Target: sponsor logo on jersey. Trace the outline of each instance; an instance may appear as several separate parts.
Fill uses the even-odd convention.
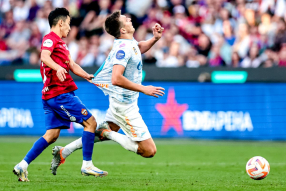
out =
[[[82,115],[87,116],[88,113],[86,109],[82,109],[81,111]]]
[[[137,66],[137,69],[140,70],[142,69],[142,65],[141,61],[140,61]]]
[[[50,90],[48,89],[50,88],[46,87],[44,88],[43,88],[42,92],[46,92]]]
[[[124,58],[125,56],[125,52],[123,50],[119,50],[116,54],[116,58],[120,60]]]
[[[109,87],[109,84],[94,84],[98,87],[107,88]]]
[[[63,46],[67,49],[65,50],[69,50],[66,44],[63,44]]]
[[[62,104],[60,107],[64,112],[65,110],[65,114],[66,113],[68,117],[70,117],[71,122],[72,121],[76,121],[76,118],[69,113],[64,107]]]
[[[135,47],[133,47],[133,49],[136,55],[138,54],[138,53]]]
[[[70,121],[75,122],[76,120],[77,119],[73,116],[71,116],[70,119]]]
[[[120,48],[125,46],[125,43],[124,43],[120,45],[119,48]]]
[[[44,47],[52,47],[53,45],[53,41],[50,39],[46,39],[43,44]]]

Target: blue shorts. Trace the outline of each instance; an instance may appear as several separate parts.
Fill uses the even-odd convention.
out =
[[[74,92],[68,92],[70,93],[65,93],[57,96],[48,100],[42,100],[45,113],[45,122],[46,128],[47,130],[52,129],[69,129],[70,127],[70,122],[74,122],[81,123],[84,121],[88,120],[92,115],[91,113],[85,106],[77,96],[75,96]]]

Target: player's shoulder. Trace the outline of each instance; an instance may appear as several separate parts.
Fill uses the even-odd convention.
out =
[[[61,40],[55,33],[51,32],[49,33],[43,37],[42,44],[43,47],[47,47],[49,48],[56,45],[60,40],[61,42]]]
[[[56,41],[55,37],[51,34],[53,33],[49,33],[43,37],[42,44],[43,47],[52,47]]]

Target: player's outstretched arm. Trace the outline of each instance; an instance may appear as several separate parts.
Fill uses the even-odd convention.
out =
[[[56,74],[60,81],[64,81],[66,78],[65,73],[67,73],[67,71],[62,67],[60,65],[53,61],[50,55],[51,55],[51,52],[48,50],[42,50],[41,55],[41,61],[46,64],[46,65],[54,70],[58,71],[57,72]]]
[[[85,79],[91,83],[92,83],[92,78],[93,80],[94,76],[93,74],[89,74],[83,70],[80,66],[73,61],[69,55],[70,61],[70,68],[72,72],[78,76],[79,76]]]
[[[153,28],[152,26],[153,33],[154,37],[146,41],[140,41],[138,44],[138,48],[139,46],[140,51],[142,54],[148,51],[162,36],[162,34],[164,29],[165,28],[161,27],[157,22]]]
[[[134,91],[141,92],[147,95],[156,97],[157,99],[159,96],[163,96],[165,94],[164,91],[165,89],[161,87],[147,86],[145,86],[132,82],[125,77],[124,78],[123,74],[125,70],[125,67],[121,65],[115,65],[113,66],[112,79],[112,84],[120,87]]]

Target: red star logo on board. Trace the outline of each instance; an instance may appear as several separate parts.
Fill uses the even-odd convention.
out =
[[[164,134],[166,134],[172,127],[179,135],[183,135],[183,132],[181,120],[180,118],[184,112],[185,111],[187,110],[188,106],[187,104],[178,104],[175,98],[175,92],[173,88],[170,88],[168,92],[167,103],[163,104],[159,103],[155,105],[155,107],[158,111],[164,118],[161,132]]]

